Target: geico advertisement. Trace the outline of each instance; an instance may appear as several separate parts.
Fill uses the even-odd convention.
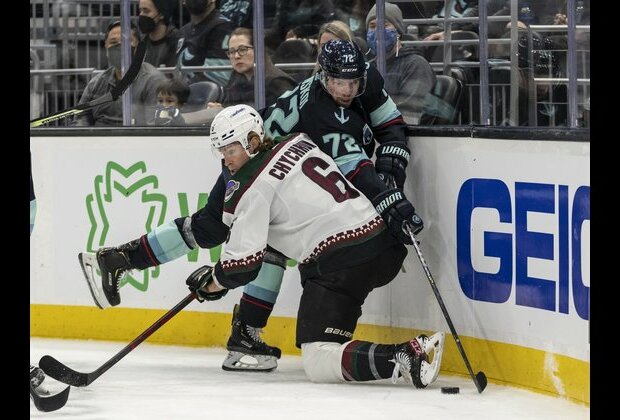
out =
[[[419,138],[412,141],[414,159],[412,176],[417,200],[432,227],[429,231],[435,250],[431,259],[441,274],[440,280],[458,290],[456,305],[470,308],[475,335],[494,340],[547,350],[556,352],[589,361],[590,245],[590,143],[438,138]]]

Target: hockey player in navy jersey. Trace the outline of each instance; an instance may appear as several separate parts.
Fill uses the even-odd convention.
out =
[[[402,229],[402,221],[408,221],[416,234],[422,230],[423,222],[402,191],[409,154],[402,117],[383,87],[383,80],[376,70],[367,66],[359,49],[350,41],[334,40],[323,45],[319,59],[321,71],[278,99],[276,103],[263,111],[266,132],[272,137],[297,131],[308,132],[315,143],[334,159],[340,170],[376,207],[393,235],[403,243],[410,243],[410,237]],[[226,239],[228,230],[221,220],[225,187],[230,175],[225,167],[211,192],[206,206],[190,217],[177,219],[165,225],[160,226],[140,238],[117,247],[102,248],[96,253],[95,266],[103,272],[101,288],[90,274],[92,270],[84,268],[95,301],[100,308],[121,303],[118,289],[121,276],[126,270],[143,269],[168,262],[185,255],[196,247],[211,248],[220,244]],[[223,363],[225,370],[274,370],[281,353],[279,348],[267,345],[260,337],[261,329],[266,326],[279,292],[287,259],[275,250],[268,248],[259,277],[245,287],[240,303],[233,311],[232,330],[227,346],[229,353]],[[252,356],[257,362],[249,364],[241,360],[245,354]],[[375,140],[379,145],[375,164],[370,160],[376,145]]]
[[[351,183],[344,178],[335,162],[304,133],[295,133],[281,140],[275,145],[265,134],[261,117],[254,109],[244,104],[225,108],[212,122],[210,139],[213,150],[220,154],[233,177],[227,182],[222,219],[231,230],[216,267],[203,266],[188,277],[187,284],[203,301],[220,299],[227,290],[248,284],[259,274],[266,249],[270,246],[298,261],[303,290],[297,317],[296,345],[302,349],[303,366],[308,378],[314,382],[364,381],[392,378],[394,382],[400,374],[417,388],[424,388],[435,380],[439,372],[445,333],[439,332],[429,337],[421,335],[403,344],[380,344],[352,339],[363,302],[373,289],[388,284],[396,275],[407,253],[406,248],[390,231],[372,203]]]

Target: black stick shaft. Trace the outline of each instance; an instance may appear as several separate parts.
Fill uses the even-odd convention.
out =
[[[95,371],[92,374],[92,378],[90,378],[90,382],[92,382],[108,370],[145,340],[195,299],[196,295],[192,292],[160,318],[125,347]]]
[[[119,352],[93,372],[86,373],[75,371],[49,355],[44,355],[39,362],[39,366],[49,376],[59,381],[73,386],[80,387],[87,386],[103,374],[150,336],[196,298],[196,294],[192,292],[174,307],[160,318]]]
[[[416,239],[413,234],[408,225],[405,226],[413,242],[414,248],[429,282],[438,302],[455,341],[458,349],[463,359],[467,369],[479,393],[483,391],[486,386],[486,382],[483,386],[477,378],[472,369],[464,349],[441,296],[434,279],[420,249]]]

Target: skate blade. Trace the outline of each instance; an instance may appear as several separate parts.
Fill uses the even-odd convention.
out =
[[[430,363],[422,361],[420,369],[420,379],[423,384],[427,385],[435,381],[439,373],[440,369],[444,344],[445,338],[445,333],[439,332],[431,336],[424,344],[424,351],[428,356],[432,351],[432,362]]]
[[[259,355],[251,355],[234,351],[229,351],[227,358],[224,361],[222,365],[222,369],[228,371],[264,372],[269,372],[274,370],[277,366],[277,360],[275,356]]]
[[[85,252],[79,253],[78,258],[84,275],[92,297],[95,303],[101,310],[111,306],[107,300],[100,285],[101,282],[96,279],[95,270],[99,268],[99,265],[97,261],[96,254],[92,253]]]

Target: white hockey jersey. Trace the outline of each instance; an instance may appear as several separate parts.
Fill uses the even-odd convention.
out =
[[[309,263],[323,254],[339,248],[362,243],[374,237],[385,229],[384,222],[368,199],[346,180],[332,159],[318,148],[306,134],[295,134],[289,139],[280,143],[270,151],[260,153],[244,165],[227,184],[224,202],[223,222],[230,227],[229,238],[223,246],[220,262],[215,267],[216,278],[224,287],[233,288],[249,283],[258,274],[267,245],[301,263]]]

